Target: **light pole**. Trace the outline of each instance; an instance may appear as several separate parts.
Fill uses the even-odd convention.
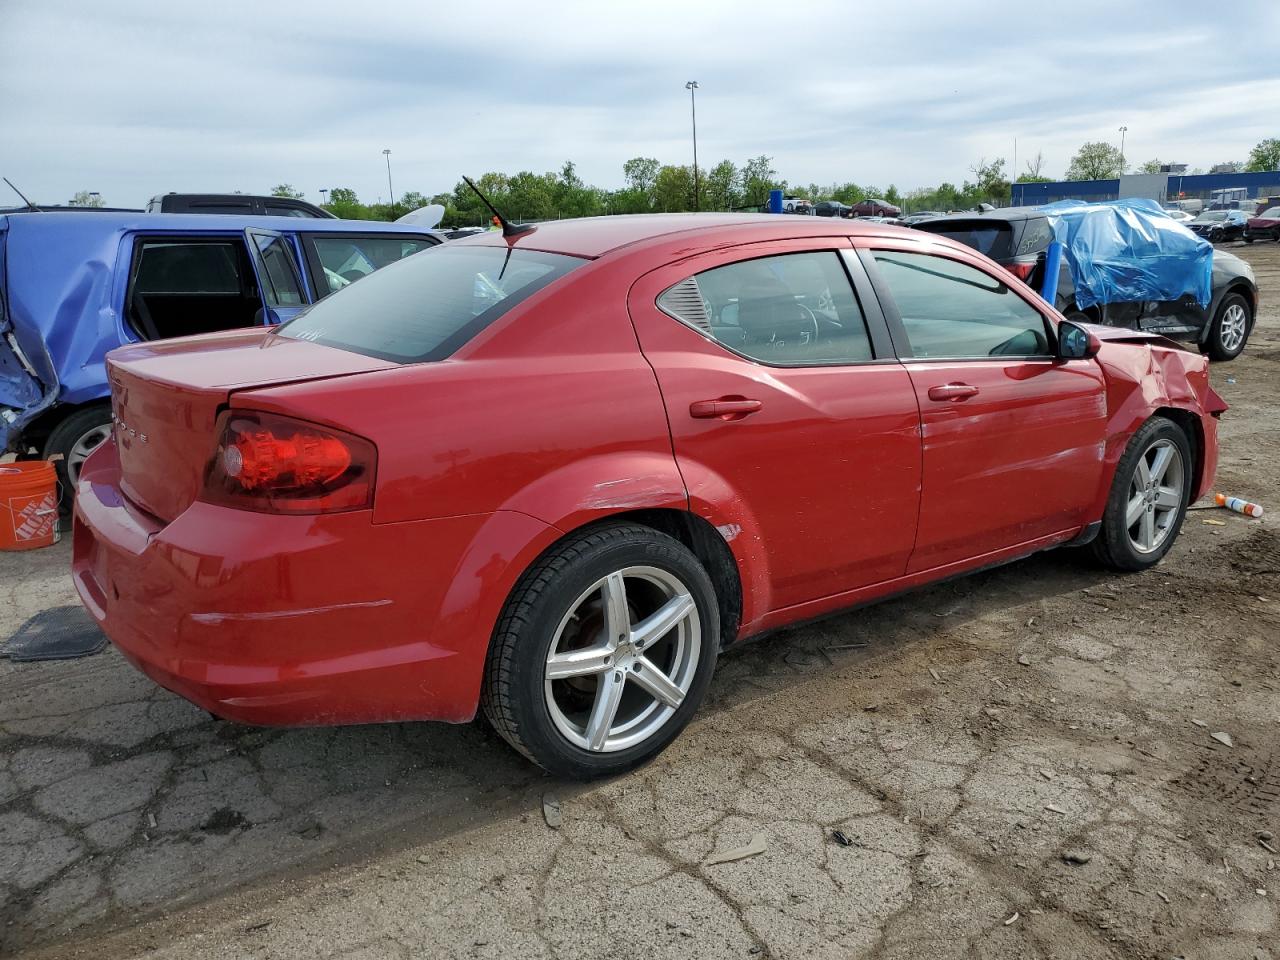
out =
[[[694,187],[694,202],[695,212],[700,210],[699,181],[699,175],[697,159],[696,124],[696,99],[695,92],[699,85],[697,81],[687,81],[685,87],[689,90],[691,97],[691,110],[693,145]]]
[[[322,196],[322,206],[326,205],[328,201],[327,196],[329,192],[329,188],[320,188],[318,192],[320,192]]]
[[[1122,126],[1118,129],[1121,134],[1121,152],[1122,164],[1121,173],[1123,174],[1124,170],[1125,144],[1125,134],[1127,133],[1128,127],[1126,126]]]
[[[390,156],[391,152],[389,148],[381,151],[386,158],[389,195],[393,217],[396,211],[395,196],[392,187],[390,160]]]

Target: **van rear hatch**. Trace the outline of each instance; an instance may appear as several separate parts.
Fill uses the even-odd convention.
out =
[[[218,439],[214,432],[218,416],[236,390],[345,376],[394,367],[395,363],[300,340],[282,338],[262,329],[135,345],[114,351],[106,358],[115,422],[114,433],[120,456],[122,492],[137,506],[165,522],[173,520],[197,498]]]

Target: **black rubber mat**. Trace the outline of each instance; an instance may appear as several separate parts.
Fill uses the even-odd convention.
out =
[[[84,608],[78,605],[69,605],[44,610],[30,618],[5,642],[0,644],[0,657],[6,657],[14,662],[26,662],[80,658],[101,652],[109,641]]]

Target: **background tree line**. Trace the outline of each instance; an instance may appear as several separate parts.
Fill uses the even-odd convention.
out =
[[[694,174],[692,166],[663,164],[655,158],[636,157],[623,164],[623,186],[612,191],[584,183],[572,161],[566,161],[559,172],[487,172],[477,179],[478,186],[507,217],[517,222],[615,214],[694,211]],[[959,185],[951,182],[901,193],[893,183],[886,187],[852,182],[802,185],[780,178],[769,156],[761,155],[737,165],[729,159],[699,170],[697,209],[707,211],[762,209],[772,188],[816,202],[829,199],[851,205],[865,198],[880,198],[911,211],[930,210],[946,211],[971,209],[983,202],[1007,206],[1012,192],[1005,158],[979,159]],[[391,220],[433,202],[446,207],[442,227],[487,225],[490,213],[461,179],[450,192],[428,195],[414,190],[397,197],[395,203],[363,203],[351,187],[332,187],[323,206],[340,218]],[[1064,180],[1114,179],[1129,168],[1117,146],[1099,140],[1083,144],[1070,161]],[[1280,170],[1280,137],[1257,143],[1246,162],[1216,166],[1248,171]],[[1037,154],[1016,177],[1016,182],[1044,182],[1054,180],[1043,171],[1043,155]],[[286,183],[273,189],[273,195],[303,198],[303,193]],[[1158,173],[1162,162],[1155,158],[1137,166],[1133,172]]]

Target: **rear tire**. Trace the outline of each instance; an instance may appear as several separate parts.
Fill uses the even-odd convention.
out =
[[[1234,359],[1243,351],[1249,337],[1253,323],[1252,311],[1246,298],[1236,292],[1224,297],[1212,321],[1208,338],[1202,349],[1212,360],[1222,362]]]
[[[1149,419],[1132,437],[1117,465],[1099,533],[1091,546],[1095,557],[1102,564],[1115,570],[1136,571],[1152,567],[1163,558],[1176,540],[1185,516],[1193,481],[1193,460],[1190,442],[1182,429],[1167,418],[1156,416]]]
[[[494,729],[518,751],[553,774],[578,780],[624,773],[652,759],[674,740],[705,698],[719,649],[718,605],[710,579],[695,555],[677,540],[641,525],[614,523],[569,537],[536,562],[518,581],[495,627],[486,667],[480,706]]]
[[[74,499],[75,486],[84,460],[111,435],[112,414],[110,404],[99,404],[78,410],[65,418],[51,431],[44,446],[43,457],[47,460],[56,455],[63,457],[55,464],[59,485],[59,509],[64,516],[70,513]]]

